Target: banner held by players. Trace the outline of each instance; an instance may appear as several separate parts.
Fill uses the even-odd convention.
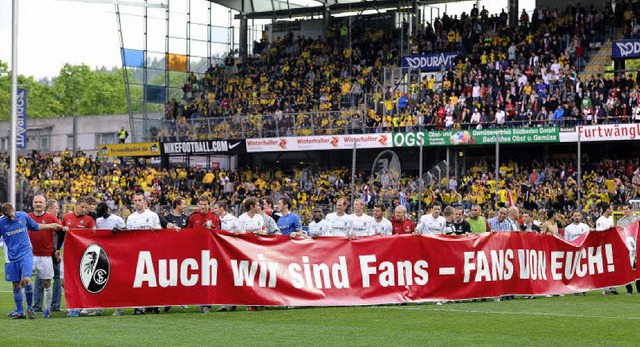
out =
[[[233,235],[200,230],[129,231],[114,235],[109,231],[72,230],[67,235],[65,247],[65,291],[68,307],[79,308],[223,304],[278,306],[315,306],[360,305],[466,299],[507,295],[537,295],[570,293],[626,284],[640,277],[636,264],[635,243],[638,223],[623,229],[618,228],[603,232],[591,232],[570,243],[560,238],[536,233],[489,233],[464,237],[434,236],[373,236],[351,240],[340,237],[292,240],[282,236]]]

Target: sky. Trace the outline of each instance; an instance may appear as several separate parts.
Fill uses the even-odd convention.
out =
[[[119,37],[117,29],[117,23],[113,5],[101,3],[106,0],[98,0],[98,3],[63,0],[19,0],[18,25],[18,74],[38,78],[57,76],[63,65],[68,62],[73,65],[86,64],[92,68],[121,66]],[[0,60],[9,64],[11,63],[11,34],[12,0],[0,0]],[[466,1],[461,3],[447,3],[447,12],[451,14],[464,10],[468,12],[475,1]],[[486,5],[490,12],[498,12],[506,6],[506,0],[484,0],[479,3]],[[218,11],[220,18],[215,18],[215,22],[228,27],[228,11]],[[127,34],[127,23],[135,20],[142,21],[132,16],[122,16],[127,18],[123,24]],[[536,0],[520,0],[521,7],[525,4]],[[163,20],[159,19],[152,22],[162,26]],[[126,48],[140,48],[129,45],[125,41]],[[141,10],[129,7],[132,12]],[[164,35],[164,30],[157,30]],[[179,4],[175,0],[172,4]],[[444,10],[444,5],[440,7]]]
[[[18,11],[18,74],[39,78],[57,76],[65,62],[75,65],[84,63],[93,68],[103,66],[120,66],[119,44],[116,18],[113,5],[47,0],[19,0]],[[0,60],[10,63],[12,42],[11,29],[12,0],[0,0]]]

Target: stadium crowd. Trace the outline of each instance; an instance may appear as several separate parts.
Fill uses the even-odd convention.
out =
[[[582,169],[582,192],[578,203],[576,168],[574,162],[525,163],[510,161],[501,164],[497,182],[494,176],[494,168],[483,161],[472,163],[469,169],[460,176],[421,186],[418,177],[403,175],[396,181],[393,176],[383,172],[373,176],[356,171],[353,193],[350,169],[342,167],[313,170],[308,167],[278,168],[243,168],[232,170],[174,167],[169,169],[127,164],[114,165],[103,159],[96,159],[81,152],[74,153],[70,151],[54,154],[44,154],[36,151],[27,157],[20,157],[18,161],[19,182],[24,184],[26,202],[38,193],[64,204],[73,205],[80,196],[91,196],[106,203],[111,210],[126,217],[134,204],[132,197],[137,192],[143,193],[158,213],[166,212],[174,199],[179,196],[184,197],[187,205],[194,206],[202,195],[207,195],[214,201],[225,201],[233,213],[240,214],[244,199],[253,196],[258,198],[271,197],[277,201],[282,195],[292,199],[291,209],[300,215],[305,223],[310,220],[314,206],[321,206],[325,212],[333,209],[338,199],[355,197],[363,199],[370,210],[377,202],[389,209],[400,204],[407,208],[410,218],[417,220],[423,211],[437,201],[445,205],[459,204],[468,212],[473,204],[479,204],[488,216],[492,216],[498,207],[509,205],[520,206],[535,213],[552,209],[562,213],[574,210],[579,204],[588,216],[589,224],[599,218],[601,204],[613,204],[617,206],[631,199],[640,197],[640,172],[637,158],[622,160],[585,163]],[[8,155],[0,154],[3,166],[8,166]]]
[[[201,77],[191,72],[183,88],[185,92],[182,101],[172,99],[166,106],[166,122],[153,134],[160,139],[240,138],[329,134],[494,127],[595,124],[640,121],[637,81],[632,74],[587,76],[584,80],[578,75],[588,61],[590,51],[598,49],[607,38],[616,36],[616,28],[621,28],[625,37],[635,35],[636,20],[628,20],[629,14],[640,14],[638,3],[620,2],[614,8],[585,8],[571,4],[561,10],[537,9],[530,15],[523,11],[518,27],[508,27],[506,13],[490,15],[485,9],[472,9],[471,13],[453,17],[446,15],[420,26],[415,36],[402,35],[402,29],[388,30],[336,23],[323,36],[316,39],[289,34],[270,43],[266,36],[254,47],[255,57],[237,66],[212,66]],[[413,80],[403,88],[380,88],[380,78],[385,68],[399,66],[403,47],[415,54],[437,53],[455,51],[459,53],[454,67]]]
[[[577,208],[574,173],[571,167],[533,169],[530,173],[512,161],[500,168],[502,178],[497,182],[479,162],[461,181],[460,194],[455,179],[446,180],[448,188],[440,190],[438,182],[418,195],[428,209],[416,212],[415,199],[407,200],[404,194],[416,188],[415,181],[410,178],[402,182],[399,194],[386,204],[375,196],[378,187],[382,190],[391,188],[371,181],[363,183],[353,205],[353,213],[349,214],[348,191],[339,170],[323,173],[309,185],[307,181],[317,177],[304,177],[303,171],[293,178],[282,178],[287,184],[284,189],[267,193],[267,182],[261,183],[259,175],[238,185],[232,196],[242,204],[236,214],[229,206],[224,188],[231,183],[224,172],[218,176],[225,187],[216,189],[209,185],[215,182],[200,182],[203,194],[197,197],[197,209],[188,215],[186,197],[178,196],[172,197],[170,211],[159,214],[150,210],[150,200],[158,198],[153,196],[154,187],[133,187],[122,194],[122,201],[131,201],[134,209],[122,218],[110,208],[110,193],[90,188],[73,190],[80,196],[73,196],[73,209],[60,218],[58,200],[45,198],[50,190],[37,190],[32,200],[33,211],[28,216],[20,211],[17,215],[11,204],[3,204],[1,223],[21,217],[30,230],[44,229],[49,223],[50,234],[30,233],[33,256],[46,259],[34,262],[38,276],[34,290],[27,278],[13,277],[15,298],[18,308],[10,313],[11,318],[35,318],[35,312],[42,311],[44,319],[60,309],[61,257],[58,251],[63,245],[65,231],[71,228],[104,229],[119,232],[125,229],[202,228],[240,233],[279,234],[293,237],[356,237],[399,234],[430,235],[440,234],[463,235],[493,231],[517,231],[538,232],[565,238],[570,241],[591,230],[601,231],[616,226],[613,217],[614,207],[624,211],[617,225],[624,226],[639,220],[628,200],[636,195],[640,186],[640,170],[637,162],[602,163],[584,174],[585,186],[584,211]],[[306,186],[321,190],[323,185],[336,191],[333,202],[310,199],[311,218],[302,218],[293,211],[295,198],[302,205]],[[159,313],[160,307],[134,308],[134,314]],[[28,306],[26,313],[22,309],[22,294],[20,288],[24,289]],[[92,158],[83,158],[82,171],[91,167]],[[151,171],[140,169],[138,177],[144,182]],[[71,161],[71,172],[81,156],[62,159]],[[84,313],[79,310],[68,310],[68,315],[74,318]],[[84,314],[101,315],[103,311],[99,309],[93,311],[85,310]],[[618,294],[615,288],[603,289],[603,294]],[[218,311],[236,310],[235,306],[221,306]],[[256,174],[255,170],[243,170],[240,175]],[[211,306],[200,306],[200,312],[209,312]],[[5,227],[2,231],[5,238],[15,235],[7,232]],[[17,244],[6,239],[9,250]],[[117,309],[113,315],[123,315],[124,309]],[[386,178],[378,177],[375,182],[385,182]],[[387,211],[394,211],[390,218],[385,217]],[[628,284],[627,292],[632,293],[632,287]],[[59,264],[57,273],[53,264]],[[252,184],[255,189],[246,189]]]

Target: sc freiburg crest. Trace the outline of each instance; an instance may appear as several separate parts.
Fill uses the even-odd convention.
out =
[[[89,292],[95,294],[101,292],[107,285],[110,275],[110,261],[104,249],[100,245],[93,243],[86,248],[80,262],[80,279],[85,289]]]

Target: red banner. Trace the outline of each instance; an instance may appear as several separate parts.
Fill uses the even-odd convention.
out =
[[[624,229],[617,228],[604,232],[592,232],[570,243],[560,238],[541,234],[516,232],[490,233],[465,237],[403,235],[399,236],[367,237],[351,240],[340,237],[292,240],[282,236],[233,235],[199,230],[126,231],[115,235],[108,231],[71,230],[66,236],[64,257],[65,269],[65,292],[68,308],[79,308],[224,304],[278,306],[318,306],[357,305],[466,299],[507,295],[536,295],[570,293],[626,284],[640,277],[639,271],[635,268],[636,258],[635,245],[638,223]]]

